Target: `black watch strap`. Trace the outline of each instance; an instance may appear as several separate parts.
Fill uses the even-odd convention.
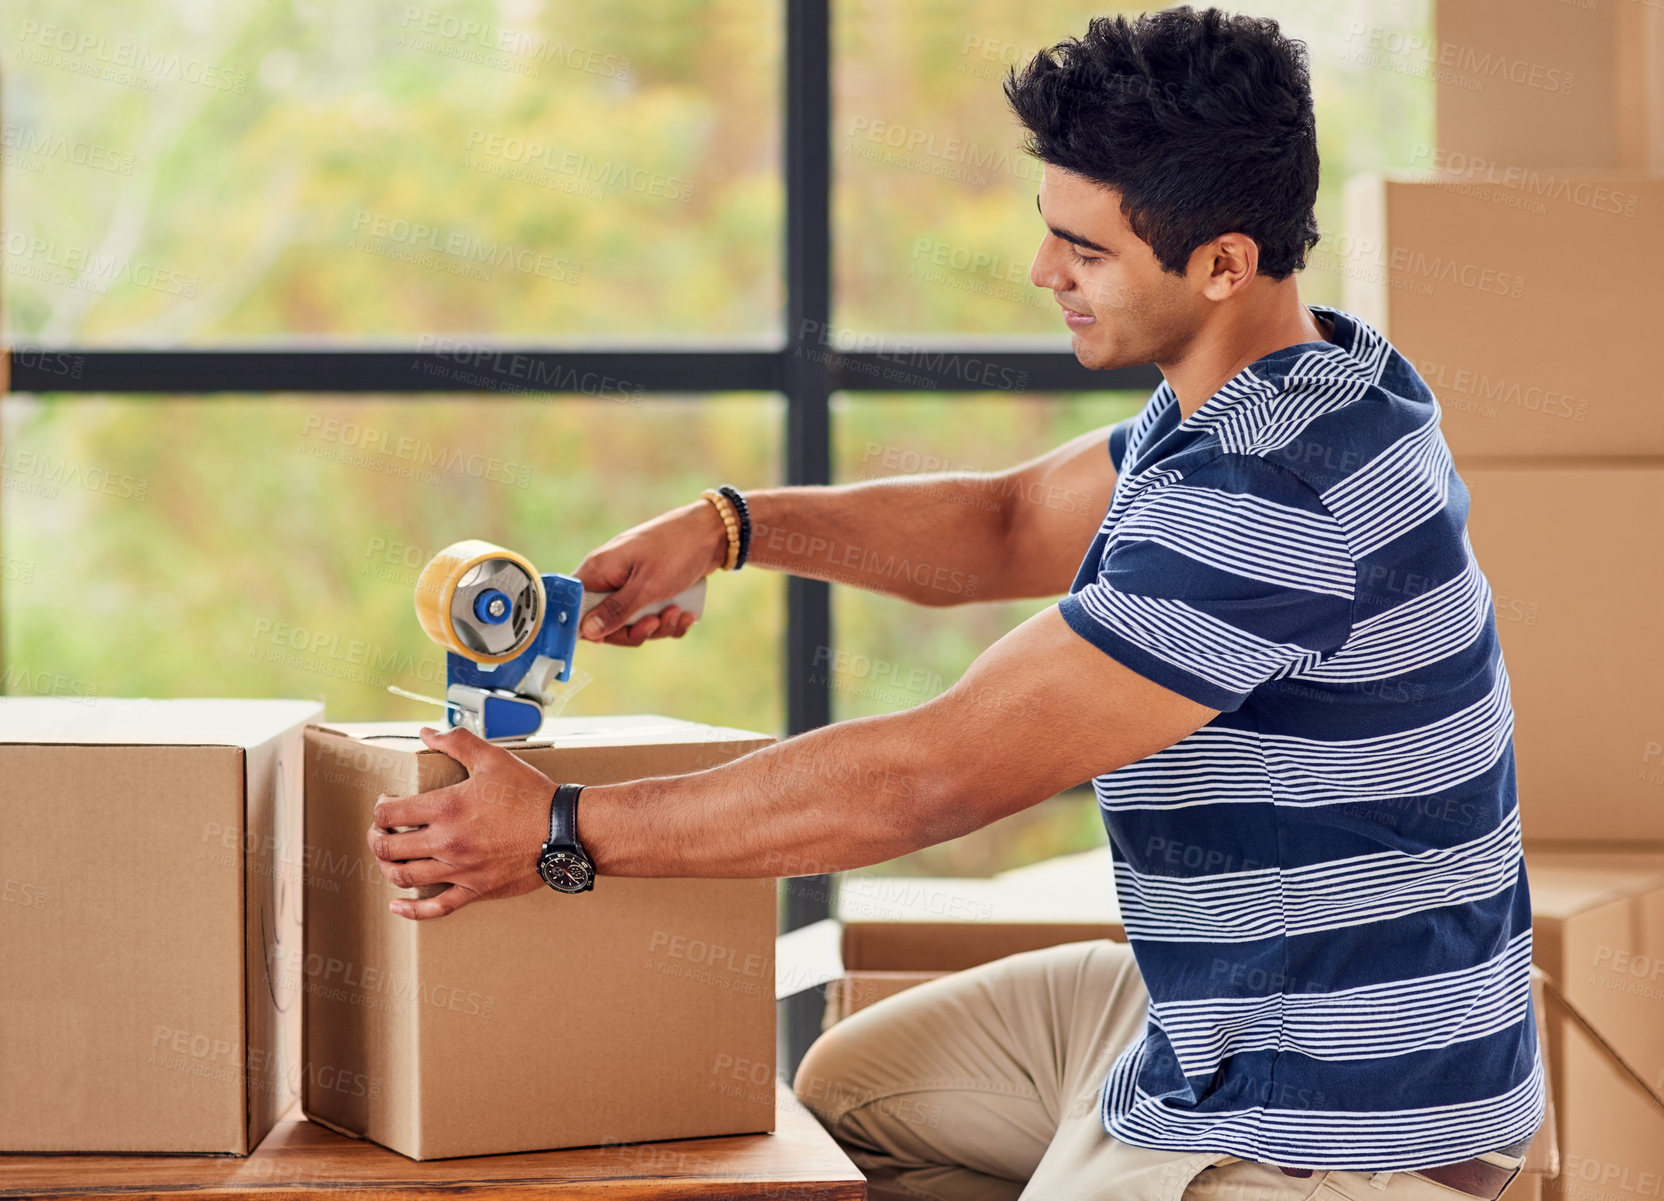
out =
[[[575,784],[562,784],[557,787],[551,804],[548,843],[557,847],[569,845],[582,851],[582,845],[577,836],[576,817],[576,807],[578,796],[584,786]]]

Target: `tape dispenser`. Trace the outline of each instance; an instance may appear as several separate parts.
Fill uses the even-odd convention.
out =
[[[448,726],[461,726],[488,740],[525,738],[539,731],[555,685],[569,680],[582,619],[611,592],[586,592],[576,576],[538,572],[524,556],[488,542],[471,538],[439,550],[423,569],[416,582],[415,609],[423,631],[446,652],[446,692],[443,702],[391,687],[396,694],[445,706]],[[703,578],[676,597],[640,608],[628,618],[628,624],[673,605],[697,615],[703,611],[707,583]]]

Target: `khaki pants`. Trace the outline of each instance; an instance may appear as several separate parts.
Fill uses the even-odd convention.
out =
[[[1115,1056],[1143,1032],[1148,996],[1128,946],[1096,940],[1022,953],[912,988],[848,1017],[819,1038],[801,1063],[793,1089],[869,1178],[869,1197],[965,1201],[1237,1201],[1345,1198],[1354,1201],[1459,1201],[1468,1195],[1412,1173],[1319,1172],[1293,1178],[1271,1166],[1223,1154],[1166,1152],[1132,1147],[1107,1136],[1098,1113],[1099,1093]],[[1520,1158],[1492,1154],[1493,1163],[1517,1170]]]

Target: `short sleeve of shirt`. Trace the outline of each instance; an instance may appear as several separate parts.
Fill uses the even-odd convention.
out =
[[[1059,602],[1062,616],[1077,633],[1138,674],[1211,708],[1233,712],[1265,681],[1315,664],[1344,644],[1351,631],[1356,566],[1341,528],[1310,487],[1291,474],[1248,454],[1217,458],[1174,482],[1158,481],[1135,490],[1104,534],[1096,573]]]

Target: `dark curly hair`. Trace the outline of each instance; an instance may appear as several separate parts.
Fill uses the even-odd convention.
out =
[[[1037,54],[1025,67],[1011,69],[1003,86],[1011,107],[1027,130],[1024,146],[1034,157],[1119,191],[1124,215],[1135,234],[1151,246],[1164,271],[1182,274],[1194,249],[1225,232],[1238,231],[1256,240],[1261,273],[1279,280],[1305,266],[1306,253],[1320,238],[1313,209],[1319,181],[1319,161],[1305,44],[1283,36],[1275,20],[1181,6],[1142,15],[1093,18],[1084,37],[1067,39]]]

